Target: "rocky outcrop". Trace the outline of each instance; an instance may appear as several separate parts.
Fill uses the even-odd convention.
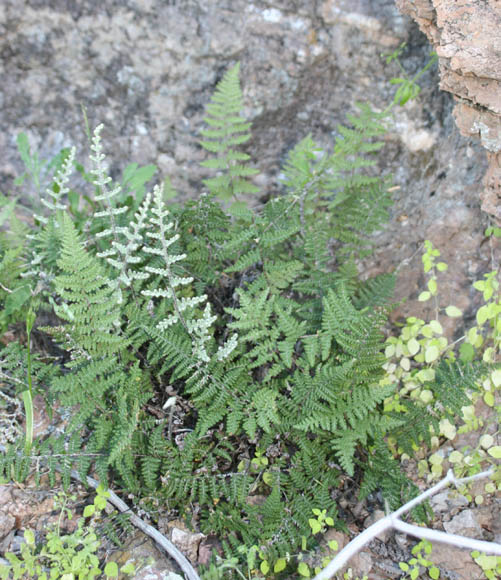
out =
[[[392,99],[395,88],[388,80],[401,74],[395,61],[387,65],[383,55],[393,52],[402,42],[408,43],[401,61],[411,76],[429,60],[430,44],[411,19],[399,12],[392,0],[54,0],[1,0],[0,5],[0,152],[0,192],[18,197],[31,213],[39,213],[39,196],[48,184],[42,173],[40,188],[27,180],[18,188],[13,180],[24,171],[16,146],[16,135],[23,130],[42,159],[48,159],[74,143],[84,164],[88,147],[82,111],[85,106],[91,128],[104,121],[103,143],[116,180],[129,163],[158,165],[160,178],[168,176],[183,198],[199,196],[205,171],[199,164],[206,154],[197,143],[206,105],[219,78],[237,60],[241,62],[245,115],[252,120],[252,139],[245,147],[261,173],[256,180],[264,198],[280,191],[280,168],[290,148],[309,133],[324,146],[332,147],[338,125],[354,107],[355,102],[369,101],[383,109]],[[435,316],[423,311],[427,303],[415,302],[423,282],[420,255],[423,239],[431,239],[454,274],[448,287],[441,286],[444,305],[453,303],[465,309],[471,304],[468,288],[473,280],[490,267],[491,250],[482,241],[487,219],[481,211],[477,192],[486,168],[484,152],[474,139],[461,137],[452,117],[452,97],[439,89],[435,67],[421,77],[421,98],[395,110],[378,169],[395,177],[394,203],[391,222],[376,237],[377,251],[370,261],[359,266],[367,275],[401,266],[396,299],[410,298],[395,315]]]
[[[453,94],[457,102],[454,112],[456,123],[463,135],[479,137],[483,146],[486,150],[489,166],[484,179],[484,190],[482,194],[482,209],[493,215],[501,222],[501,3],[497,0],[396,0],[397,6],[414,19],[433,45],[439,58],[441,88]]]

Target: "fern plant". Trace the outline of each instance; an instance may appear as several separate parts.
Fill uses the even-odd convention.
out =
[[[382,383],[384,358],[384,327],[394,282],[391,275],[361,282],[354,261],[370,249],[370,234],[386,220],[389,200],[387,181],[365,172],[380,146],[385,120],[365,105],[341,133],[331,153],[321,150],[309,136],[290,152],[284,168],[284,193],[257,208],[247,207],[244,196],[255,193],[248,156],[237,148],[250,138],[250,124],[241,116],[242,96],[236,66],[225,75],[209,104],[202,146],[215,156],[204,164],[217,174],[206,182],[210,192],[184,205],[167,208],[163,187],[124,204],[121,185],[113,183],[107,169],[98,125],[91,141],[91,171],[86,175],[96,189],[84,235],[64,207],[73,153],[62,163],[56,187],[44,204],[47,210],[28,246],[29,276],[44,276],[43,298],[53,308],[54,322],[42,328],[65,352],[61,368],[50,378],[49,396],[74,410],[68,434],[35,442],[31,453],[44,455],[52,471],[57,458],[67,479],[75,461],[82,475],[93,466],[101,478],[117,477],[124,487],[137,493],[143,487],[165,499],[170,507],[186,514],[190,503],[199,506],[201,531],[220,535],[229,554],[243,541],[248,546],[260,545],[269,563],[301,544],[313,509],[326,509],[327,517],[338,518],[334,492],[343,473],[362,481],[366,494],[380,486],[393,507],[414,491],[404,477],[387,471],[394,463],[384,437],[392,432],[412,443],[434,422],[421,407],[409,407],[408,412],[423,428],[407,433],[406,415],[388,412],[383,405],[394,392],[396,385]],[[437,374],[436,399],[454,413],[462,398],[451,399],[452,366]],[[23,459],[11,448],[0,464],[6,474]],[[219,201],[235,201],[227,212]]]

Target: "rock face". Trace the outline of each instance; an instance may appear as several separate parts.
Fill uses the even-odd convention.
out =
[[[433,45],[439,57],[441,88],[453,94],[457,102],[454,112],[456,123],[463,135],[479,137],[483,146],[486,150],[489,167],[484,179],[484,190],[482,194],[482,209],[491,214],[501,221],[501,19],[501,4],[496,0],[396,0],[398,7],[414,19]]]
[[[245,146],[261,173],[256,181],[264,196],[278,193],[280,168],[288,151],[309,133],[324,146],[332,146],[337,126],[354,107],[355,102],[368,100],[381,109],[391,101],[394,90],[388,80],[401,74],[395,62],[387,66],[380,54],[393,52],[404,40],[408,44],[401,61],[411,76],[429,59],[430,45],[409,17],[400,14],[393,0],[177,0],[52,0],[1,0],[0,5],[0,73],[3,81],[0,96],[0,192],[19,196],[24,204],[39,213],[39,194],[47,185],[42,176],[39,191],[26,180],[21,189],[12,183],[24,170],[16,149],[16,135],[24,130],[43,160],[53,157],[63,147],[75,144],[83,161],[88,150],[81,105],[85,106],[91,129],[104,121],[103,138],[113,177],[119,178],[127,163],[156,164],[162,176],[169,176],[182,197],[200,195],[204,174],[198,162],[206,156],[196,141],[203,124],[204,108],[224,71],[240,60],[246,116],[253,121],[253,139]],[[487,165],[480,145],[459,135],[452,116],[452,97],[439,91],[436,70],[431,70],[420,80],[423,88],[420,100],[396,110],[379,170],[392,173],[397,187],[391,223],[376,239],[378,250],[372,262],[362,265],[367,274],[387,270],[404,262],[396,298],[410,297],[400,314],[426,315],[415,300],[423,280],[419,249],[427,237],[440,249],[454,276],[442,302],[468,308],[470,281],[489,267],[491,252],[487,244],[481,245],[487,221],[479,209],[478,190]],[[464,303],[453,302],[459,293]]]

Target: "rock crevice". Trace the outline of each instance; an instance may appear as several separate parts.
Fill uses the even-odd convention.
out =
[[[457,102],[454,112],[456,124],[463,135],[478,137],[486,151],[489,166],[484,178],[484,190],[481,195],[482,209],[501,221],[501,5],[497,0],[395,0],[399,9],[414,19],[433,45],[439,58],[440,88],[453,94]]]

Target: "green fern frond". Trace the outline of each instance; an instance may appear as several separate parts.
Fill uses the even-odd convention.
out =
[[[223,200],[237,199],[240,194],[255,194],[260,190],[247,179],[259,172],[244,164],[251,158],[246,154],[234,148],[247,142],[251,136],[249,130],[252,125],[241,116],[243,105],[242,92],[240,87],[239,78],[240,66],[238,62],[233,68],[226,72],[222,80],[218,84],[210,104],[206,106],[207,114],[205,121],[211,128],[200,131],[206,139],[200,142],[203,148],[216,155],[216,158],[203,162],[202,166],[222,172],[217,176],[204,181],[209,190]]]
[[[62,249],[58,265],[62,272],[55,280],[56,289],[62,301],[59,305],[54,303],[56,314],[70,323],[61,334],[55,330],[47,330],[61,340],[67,339],[66,343],[75,356],[75,360],[90,358],[95,354],[100,356],[113,353],[125,347],[124,337],[116,332],[119,319],[119,311],[113,291],[108,283],[108,279],[99,262],[85,250],[70,219],[64,214],[62,221]]]
[[[396,275],[394,274],[382,274],[367,280],[356,289],[356,294],[353,300],[355,307],[360,310],[366,307],[383,307],[388,305],[393,295],[396,281]]]
[[[52,215],[54,214],[59,210],[65,211],[66,205],[62,202],[62,198],[70,191],[68,185],[75,158],[76,148],[72,147],[68,152],[64,159],[60,168],[56,173],[54,177],[54,187],[46,189],[47,199],[43,197],[41,199],[42,204],[49,209]],[[48,224],[48,218],[38,215],[34,216],[43,224]]]

